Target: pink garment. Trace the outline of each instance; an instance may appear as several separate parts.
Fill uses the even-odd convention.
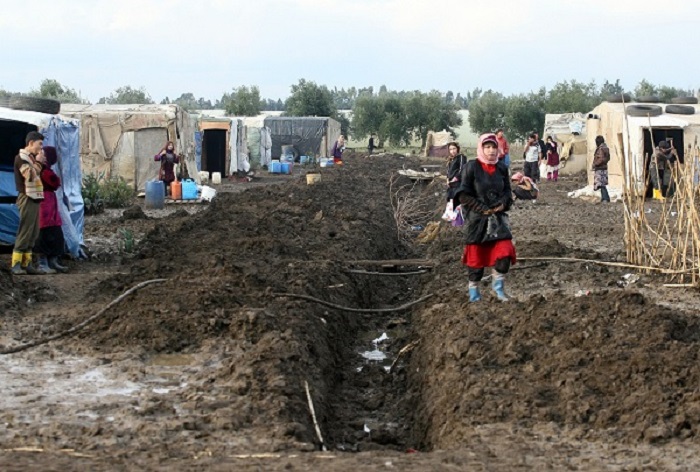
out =
[[[505,136],[501,136],[500,139],[497,135],[496,137],[499,151],[498,156],[499,160],[504,158],[506,154],[509,154],[509,144]]]
[[[55,226],[62,226],[62,221],[58,208],[57,198],[54,191],[60,187],[61,183],[60,179],[49,167],[44,167],[41,172],[40,176],[44,189],[43,193],[44,197],[40,204],[40,229]]]
[[[497,153],[491,160],[486,156],[483,150],[483,144],[489,141],[495,143],[498,147],[498,142],[495,134],[491,133],[485,133],[480,136],[479,141],[477,148],[477,159],[482,163],[488,165],[496,165],[499,159]]]

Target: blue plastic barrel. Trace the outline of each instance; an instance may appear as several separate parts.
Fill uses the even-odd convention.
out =
[[[291,172],[291,166],[289,162],[282,162],[280,172],[283,174],[290,174]]]
[[[281,165],[280,161],[272,160],[269,167],[269,172],[272,173],[280,173],[281,171]]]
[[[165,201],[165,192],[164,183],[159,180],[155,181],[147,181],[146,186],[145,207],[151,209],[163,209]]]

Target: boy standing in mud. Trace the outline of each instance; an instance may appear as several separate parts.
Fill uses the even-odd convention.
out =
[[[16,203],[19,209],[19,225],[12,256],[11,269],[12,275],[22,275],[27,274],[34,275],[46,273],[35,268],[32,263],[32,251],[39,234],[40,204],[44,197],[40,175],[42,168],[43,157],[41,153],[44,136],[36,131],[32,131],[27,134],[25,141],[26,145],[15,158],[14,165],[14,173],[16,189],[18,194]]]

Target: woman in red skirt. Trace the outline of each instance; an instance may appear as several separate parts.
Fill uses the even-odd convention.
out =
[[[517,260],[507,213],[512,203],[511,185],[508,169],[503,162],[498,160],[498,143],[495,135],[491,133],[480,135],[477,151],[477,159],[468,162],[463,169],[460,186],[456,193],[456,199],[461,203],[464,214],[464,227],[466,244],[462,260],[468,270],[470,302],[482,300],[478,285],[483,277],[485,267],[493,267],[492,287],[498,299],[502,301],[508,301],[504,288],[504,281],[511,265]]]

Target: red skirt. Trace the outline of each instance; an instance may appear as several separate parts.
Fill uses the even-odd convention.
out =
[[[510,258],[512,264],[516,264],[516,252],[511,240],[501,240],[493,242],[480,244],[466,244],[461,262],[468,267],[477,269],[487,267],[493,267],[498,259],[506,258]]]

